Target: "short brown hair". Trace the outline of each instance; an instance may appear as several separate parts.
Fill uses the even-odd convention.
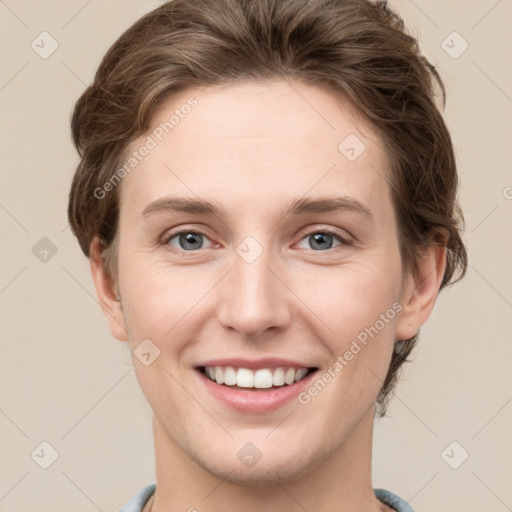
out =
[[[119,186],[100,200],[94,192],[111,178],[120,166],[128,143],[146,132],[155,112],[172,94],[198,86],[234,83],[238,81],[289,78],[326,89],[346,98],[370,121],[385,144],[390,164],[389,182],[398,221],[401,256],[404,268],[414,268],[421,249],[435,242],[447,246],[447,264],[441,288],[462,278],[467,268],[467,254],[460,236],[464,220],[456,199],[458,182],[455,159],[451,138],[435,102],[436,83],[445,102],[445,89],[438,72],[420,52],[415,38],[406,33],[402,19],[383,2],[360,0],[173,0],[146,14],[120,36],[104,57],[92,83],[77,101],[71,120],[73,140],[81,158],[71,186],[68,210],[69,223],[87,257],[92,239],[98,235],[108,255],[108,268],[115,268],[115,253],[112,249],[118,225]],[[390,393],[396,384],[398,370],[418,340],[416,335],[408,340],[396,340],[390,367],[377,399],[379,416],[385,416]]]

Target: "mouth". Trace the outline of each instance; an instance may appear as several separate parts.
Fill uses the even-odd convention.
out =
[[[236,390],[244,392],[260,392],[271,391],[292,385],[300,382],[319,369],[316,367],[275,367],[252,369],[243,367],[225,366],[198,366],[196,369],[205,377],[216,384]]]
[[[220,361],[216,364],[204,364],[194,368],[200,384],[208,395],[214,399],[220,406],[242,413],[259,415],[272,412],[293,401],[311,382],[319,368],[315,367],[295,366],[277,366],[278,363],[249,363],[245,362],[245,366],[230,366]]]

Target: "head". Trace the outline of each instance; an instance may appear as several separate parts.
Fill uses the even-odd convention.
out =
[[[240,415],[212,406],[215,415],[236,440],[220,437],[235,450],[243,436],[254,437],[267,452],[287,442],[303,446],[299,454],[289,450],[289,462],[305,466],[342,443],[376,404],[379,415],[384,415],[400,369],[417,341],[419,328],[428,318],[440,289],[464,276],[467,254],[460,236],[463,219],[457,203],[457,171],[451,139],[436,103],[436,91],[444,97],[444,86],[437,72],[420,53],[415,40],[404,31],[402,20],[382,2],[310,0],[174,0],[145,15],[118,39],[105,56],[92,83],[77,102],[72,119],[73,138],[81,158],[72,185],[68,210],[70,225],[89,259],[99,297],[114,335],[134,349],[147,338],[161,353],[149,367],[134,361],[141,388],[168,435],[194,460],[209,458],[220,473],[229,466],[208,442],[212,420],[182,389],[194,390],[197,401],[203,398],[197,384],[198,364],[214,358],[284,356],[308,362],[322,376],[331,371],[331,379],[321,392],[305,394],[304,403],[295,403],[295,419],[268,438],[257,438],[257,429],[277,424],[278,416]],[[332,365],[349,350],[354,354],[339,372]],[[338,204],[337,210],[309,201],[321,198]],[[183,200],[203,201],[193,206]],[[331,444],[321,441],[330,433]]]

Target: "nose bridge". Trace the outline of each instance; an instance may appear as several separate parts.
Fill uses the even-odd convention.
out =
[[[252,237],[247,237],[236,248],[236,254],[233,254],[233,266],[226,279],[225,288],[219,307],[219,321],[226,327],[231,327],[248,337],[256,337],[271,327],[284,328],[290,320],[290,313],[284,285],[276,275],[276,259],[269,247],[265,247]]]

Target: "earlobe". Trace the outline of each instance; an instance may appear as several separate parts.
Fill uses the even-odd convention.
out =
[[[102,245],[98,237],[95,237],[91,243],[89,256],[91,272],[99,302],[103,312],[107,318],[112,335],[120,341],[128,341],[128,334],[125,325],[120,299],[115,287],[115,283],[105,267],[104,262],[102,257],[103,249]]]
[[[397,320],[395,337],[398,341],[408,339],[416,335],[419,329],[428,319],[434,307],[439,291],[446,267],[446,247],[442,245],[430,245],[418,260],[416,271],[410,273],[407,279],[402,300],[402,310]]]

